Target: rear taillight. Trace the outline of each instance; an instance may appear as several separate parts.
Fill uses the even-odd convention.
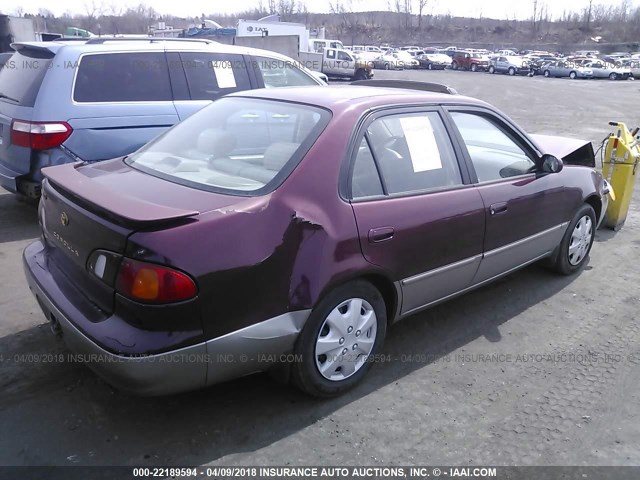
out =
[[[195,297],[198,292],[196,284],[188,275],[165,266],[124,258],[121,263],[116,280],[116,291],[121,294],[133,300],[149,303],[168,303],[184,301]]]
[[[72,127],[65,122],[32,122],[20,120],[13,120],[11,127],[11,144],[38,150],[44,150],[54,148],[59,146],[67,140],[73,131]]]

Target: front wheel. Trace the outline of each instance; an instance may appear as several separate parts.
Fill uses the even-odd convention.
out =
[[[511,66],[508,70],[508,74],[511,76],[514,76],[516,73],[515,69],[512,67]]]
[[[570,79],[576,79],[577,77],[577,73],[575,71],[571,71],[569,75]]]
[[[457,62],[453,62],[452,65],[452,69],[454,70],[458,70],[459,68],[459,66]]]
[[[555,267],[558,272],[565,275],[569,275],[577,271],[585,264],[592,246],[595,237],[596,217],[592,205],[584,204],[580,208],[569,225],[557,252]]]
[[[477,70],[477,66],[476,64],[472,64],[470,68],[472,72],[476,72]]]
[[[616,80],[617,78],[617,74],[614,72],[613,72],[609,75],[609,79],[612,80]]]
[[[495,72],[495,68],[492,66],[490,66],[488,70],[488,71],[490,74],[494,74]]]
[[[550,72],[549,70],[545,70],[544,73],[544,77],[549,78],[550,76]]]
[[[298,360],[292,366],[292,380],[297,387],[314,396],[329,397],[341,394],[352,387],[363,378],[371,365],[371,359],[381,348],[386,332],[387,319],[385,303],[379,291],[369,283],[364,281],[355,281],[338,287],[323,298],[313,310],[296,343],[294,351]]]
[[[427,65],[427,69],[429,70],[433,70],[433,65],[434,64],[430,63],[428,64]]]

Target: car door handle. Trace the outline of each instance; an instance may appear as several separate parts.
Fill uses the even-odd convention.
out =
[[[377,243],[392,239],[395,232],[393,227],[380,227],[371,229],[370,228],[368,235],[368,239],[370,243]]]
[[[506,202],[502,202],[500,203],[496,203],[491,205],[490,208],[490,214],[493,215],[497,215],[503,213],[507,211],[507,204]]]

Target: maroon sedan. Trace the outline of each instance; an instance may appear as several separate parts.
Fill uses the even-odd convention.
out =
[[[62,334],[69,347],[115,387],[144,394],[163,394],[201,387],[243,375],[277,367],[304,391],[321,396],[338,395],[362,379],[382,345],[388,325],[437,303],[463,293],[545,257],[562,274],[572,274],[586,263],[606,199],[606,183],[592,167],[567,165],[488,104],[459,95],[367,86],[289,88],[243,92],[223,98],[192,116],[130,156],[100,163],[67,165],[46,169],[39,215],[43,238],[27,247],[23,255],[27,279],[53,329]]]

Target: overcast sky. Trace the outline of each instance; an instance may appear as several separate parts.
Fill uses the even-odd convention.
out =
[[[429,0],[424,13],[444,14],[449,13],[458,16],[481,16],[502,19],[514,17],[524,19],[531,17],[533,0]],[[212,1],[192,0],[155,0],[141,2],[153,7],[158,13],[186,17],[198,16],[204,13],[233,13],[247,10],[257,6],[257,0]],[[26,13],[37,13],[40,8],[45,8],[58,15],[67,11],[72,14],[87,12],[87,5],[94,3],[102,6],[103,10],[110,11],[110,7],[121,8],[133,7],[139,4],[142,0],[67,0],[59,2],[53,2],[49,0],[22,0],[13,7],[6,5],[11,0],[3,0],[4,6],[0,8],[1,13],[14,13],[19,5]],[[538,5],[543,4],[547,6],[551,15],[555,17],[562,15],[563,11],[582,11],[590,0],[539,0]],[[380,10],[387,10],[389,4],[395,4],[395,0],[351,0],[353,11]],[[330,0],[305,0],[310,12],[329,12]],[[622,0],[594,0],[594,4],[619,5]],[[639,4],[640,0],[629,1],[634,7]],[[266,6],[268,0],[262,0]],[[215,15],[210,16],[215,20]]]

